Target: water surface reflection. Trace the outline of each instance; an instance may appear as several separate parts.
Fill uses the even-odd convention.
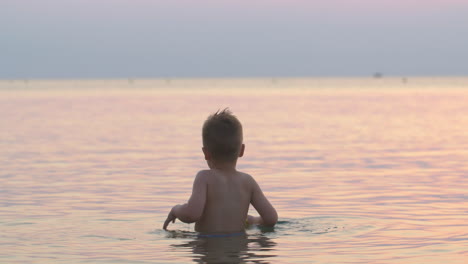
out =
[[[170,246],[177,250],[181,249],[185,251],[186,250],[192,254],[193,261],[199,263],[268,263],[272,257],[276,257],[275,250],[277,243],[272,239],[263,234],[253,235],[244,234],[244,235],[229,237],[213,237],[209,238],[205,237],[198,237],[194,235],[192,240],[178,244],[173,244]],[[176,238],[181,235],[175,234]],[[172,235],[179,232],[174,232],[170,235]]]
[[[157,80],[137,81],[129,87],[127,81],[31,81],[26,89],[9,82],[0,83],[0,263],[174,263],[203,262],[342,263],[466,263],[468,243],[468,162],[468,78],[414,79],[402,86],[399,79],[281,79],[273,87],[268,80],[175,80],[169,85]],[[220,241],[195,238],[194,231],[167,233],[160,228],[171,206],[189,198],[195,172],[207,168],[201,152],[200,128],[208,113],[228,105],[243,122],[246,154],[239,162],[239,169],[253,175],[278,211],[281,220],[272,233],[249,229],[246,237]],[[187,229],[184,224],[176,223],[174,229]]]

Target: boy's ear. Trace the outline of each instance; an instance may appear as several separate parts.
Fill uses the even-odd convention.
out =
[[[205,160],[211,160],[211,155],[205,147],[202,147],[202,150],[204,154]]]
[[[242,157],[244,154],[245,148],[245,144],[242,144],[240,149],[239,156],[240,157]]]

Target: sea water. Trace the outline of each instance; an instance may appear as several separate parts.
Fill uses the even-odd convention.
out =
[[[89,80],[0,80],[0,263],[352,263],[467,263],[468,252],[468,78],[354,78],[316,79],[227,79]],[[274,230],[250,226],[246,236],[226,238],[197,238],[193,225],[177,222],[164,231],[162,225],[171,207],[188,199],[196,172],[207,168],[201,150],[201,125],[208,115],[228,106],[244,124],[245,156],[239,160],[238,169],[253,175],[279,213],[279,221]]]

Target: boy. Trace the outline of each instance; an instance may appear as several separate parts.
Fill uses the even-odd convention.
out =
[[[261,189],[252,176],[236,170],[237,158],[243,156],[244,150],[242,126],[238,120],[227,108],[210,116],[205,122],[202,130],[203,146],[202,150],[210,170],[200,171],[195,178],[191,197],[186,204],[175,205],[170,212],[163,226],[164,231],[170,222],[174,223],[177,218],[181,221],[187,223],[196,222],[194,229],[202,234],[229,235],[244,233],[245,224],[256,224],[268,226],[274,226],[278,218],[277,212],[264,195]],[[261,216],[255,217],[248,215],[248,210],[251,203]]]

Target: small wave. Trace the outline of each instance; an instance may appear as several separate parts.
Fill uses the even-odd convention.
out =
[[[345,232],[349,235],[358,235],[371,230],[375,229],[374,220],[360,217],[338,216],[319,216],[317,217],[291,218],[285,218],[278,221],[275,227],[253,226],[249,227],[246,231],[248,236],[253,237],[261,235],[264,236],[293,236],[316,235],[329,234],[339,232]],[[167,238],[196,238],[198,233],[192,230],[166,230],[158,229],[147,233],[165,236]]]
[[[300,237],[310,235],[338,235],[346,237],[353,236],[362,235],[377,229],[378,224],[376,219],[374,219],[363,217],[337,216],[319,216],[315,217],[291,218],[280,219],[274,228],[267,229],[263,227],[255,227],[248,230],[248,235],[254,235],[259,234],[278,237],[283,236],[296,236]]]
[[[135,238],[129,238],[117,237],[113,237],[97,235],[84,235],[80,237],[85,238],[94,238],[110,240],[118,240],[122,241],[127,240],[135,240]]]

